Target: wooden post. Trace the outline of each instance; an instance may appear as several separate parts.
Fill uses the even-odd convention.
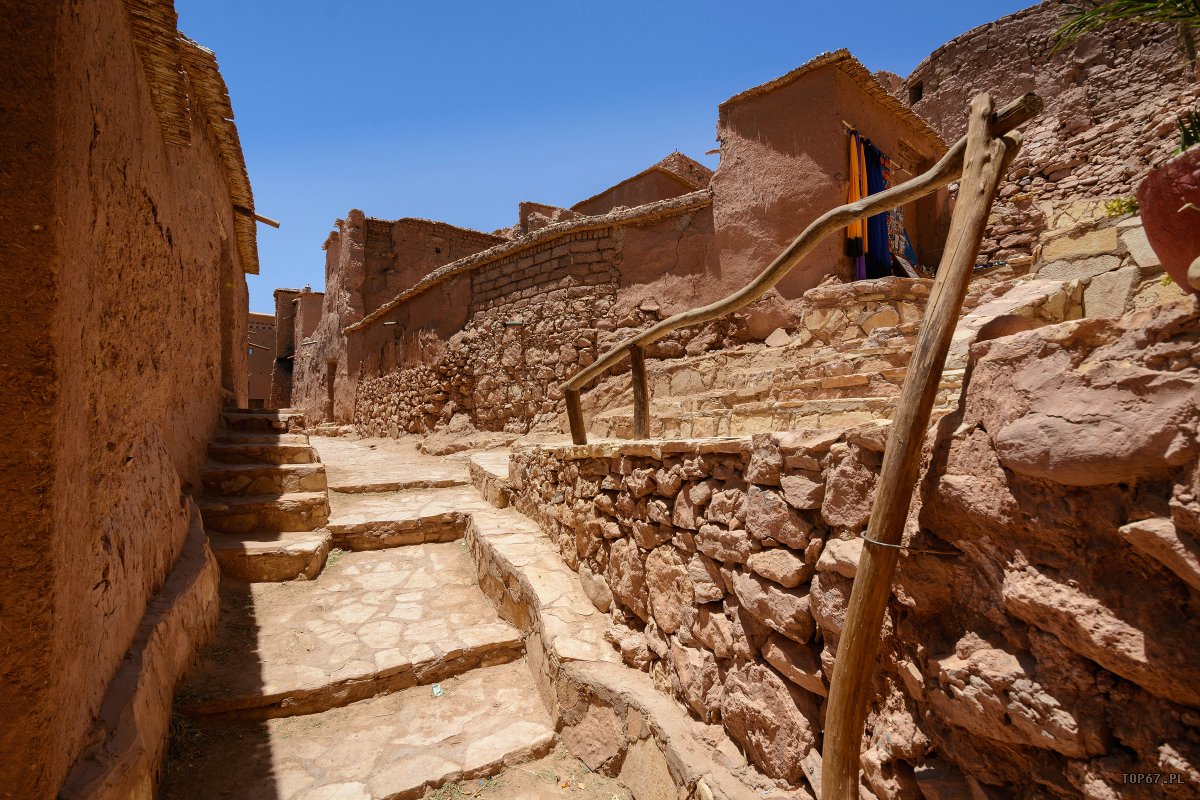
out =
[[[635,344],[629,347],[633,398],[633,439],[650,439],[650,412],[649,405],[650,399],[645,364],[644,349],[641,345]]]
[[[823,800],[859,800],[859,756],[882,622],[890,595],[893,574],[919,466],[921,451],[949,346],[1000,180],[1021,144],[1019,133],[997,139],[991,125],[994,103],[990,93],[978,94],[971,103],[962,178],[943,258],[932,291],[888,439],[866,535],[868,542],[860,557],[843,632],[839,641],[829,695],[822,762]]]
[[[566,389],[564,393],[572,440],[575,445],[587,445],[587,435],[582,414],[579,389]]]

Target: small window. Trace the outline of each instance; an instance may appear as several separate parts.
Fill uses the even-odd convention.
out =
[[[921,100],[923,96],[923,81],[918,81],[910,87],[909,94],[909,104],[912,105]]]
[[[254,351],[253,347],[249,347],[247,350],[247,354],[251,356],[253,355]]]

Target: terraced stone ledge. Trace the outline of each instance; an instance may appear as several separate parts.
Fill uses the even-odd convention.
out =
[[[751,767],[719,726],[706,725],[689,717],[682,707],[656,688],[650,675],[625,666],[619,653],[607,642],[608,617],[597,610],[552,542],[529,519],[509,508],[473,512],[467,537],[482,588],[502,616],[521,629],[526,638],[526,658],[565,743],[590,769],[617,776],[636,797],[684,797],[699,800],[812,799],[804,789],[782,790]],[[729,442],[713,442],[714,447],[736,446]]]

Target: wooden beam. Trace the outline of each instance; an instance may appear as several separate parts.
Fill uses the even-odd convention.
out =
[[[629,347],[633,398],[633,439],[650,439],[650,401],[645,364],[644,349],[641,345],[634,344]]]
[[[587,435],[582,414],[580,396],[580,389],[566,389],[564,393],[573,445],[587,445]]]
[[[859,757],[882,623],[891,591],[892,579],[920,461],[921,452],[946,357],[1000,181],[1020,146],[1020,134],[997,137],[1006,131],[996,129],[992,95],[983,92],[972,100],[963,156],[962,178],[945,250],[905,380],[887,444],[866,537],[853,586],[843,633],[839,640],[829,696],[822,761],[823,800],[859,800]]]

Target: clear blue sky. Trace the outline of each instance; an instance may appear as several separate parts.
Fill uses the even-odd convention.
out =
[[[259,226],[261,276],[250,278],[250,309],[272,313],[275,287],[324,286],[324,254],[320,247],[335,220],[354,207],[379,218],[423,217],[488,231],[513,224],[522,199],[568,206],[642,169],[676,149],[715,167],[715,157],[702,154],[715,146],[716,106],[727,97],[789,71],[820,52],[847,46],[868,68],[906,75],[937,46],[971,28],[1031,4],[1033,0],[1005,0],[826,3],[811,1],[684,2],[540,0],[517,2],[387,2],[383,0],[176,0],[182,32],[215,51],[230,92],[259,213],[282,220],[281,230]]]

